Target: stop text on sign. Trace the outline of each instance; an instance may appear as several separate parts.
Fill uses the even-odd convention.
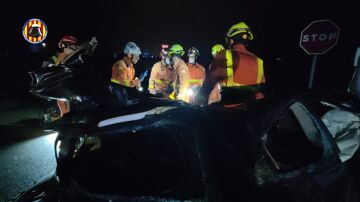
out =
[[[302,38],[302,42],[306,43],[307,42],[311,42],[322,41],[320,42],[327,41],[336,40],[337,38],[337,33],[332,33],[328,34],[322,33],[323,34],[318,34],[304,35]]]

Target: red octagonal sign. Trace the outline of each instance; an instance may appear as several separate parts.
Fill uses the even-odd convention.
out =
[[[300,47],[308,54],[324,54],[337,44],[339,33],[340,31],[336,24],[330,20],[320,20],[318,21],[314,21],[307,26],[301,33],[300,43]]]

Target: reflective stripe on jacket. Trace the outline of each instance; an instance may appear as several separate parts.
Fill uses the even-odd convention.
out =
[[[189,70],[185,62],[181,59],[174,65],[174,79],[172,84],[174,87],[174,94],[175,94],[174,98],[186,102],[190,101],[189,100],[189,98],[186,93],[189,86],[189,79],[190,77]]]
[[[256,85],[260,84],[265,83],[265,80],[263,64],[263,60],[257,57],[244,49],[235,49],[231,50],[225,50],[226,58],[226,70],[227,78],[221,82],[222,86],[231,87],[236,87]]]
[[[189,86],[190,88],[194,86],[201,87],[205,79],[205,68],[201,65],[197,63],[195,64],[188,63],[187,66],[188,66],[190,79],[189,80]]]

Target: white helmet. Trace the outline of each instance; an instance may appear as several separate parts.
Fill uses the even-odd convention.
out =
[[[139,56],[141,55],[141,51],[139,47],[133,42],[128,42],[125,47],[124,50],[124,54],[130,54]]]

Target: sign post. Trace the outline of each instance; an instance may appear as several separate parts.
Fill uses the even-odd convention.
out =
[[[317,20],[319,21],[314,21],[309,24],[301,33],[300,42],[300,46],[308,55],[313,55],[313,59],[312,63],[310,76],[309,80],[308,89],[312,89],[314,77],[315,77],[315,73],[317,60],[317,55],[324,54],[336,45],[338,40],[339,33],[340,31],[336,24],[330,20]]]
[[[312,64],[310,76],[309,80],[308,89],[312,89],[313,83],[313,81],[315,73],[317,58],[318,55],[316,53],[314,56],[313,54],[313,59]]]

